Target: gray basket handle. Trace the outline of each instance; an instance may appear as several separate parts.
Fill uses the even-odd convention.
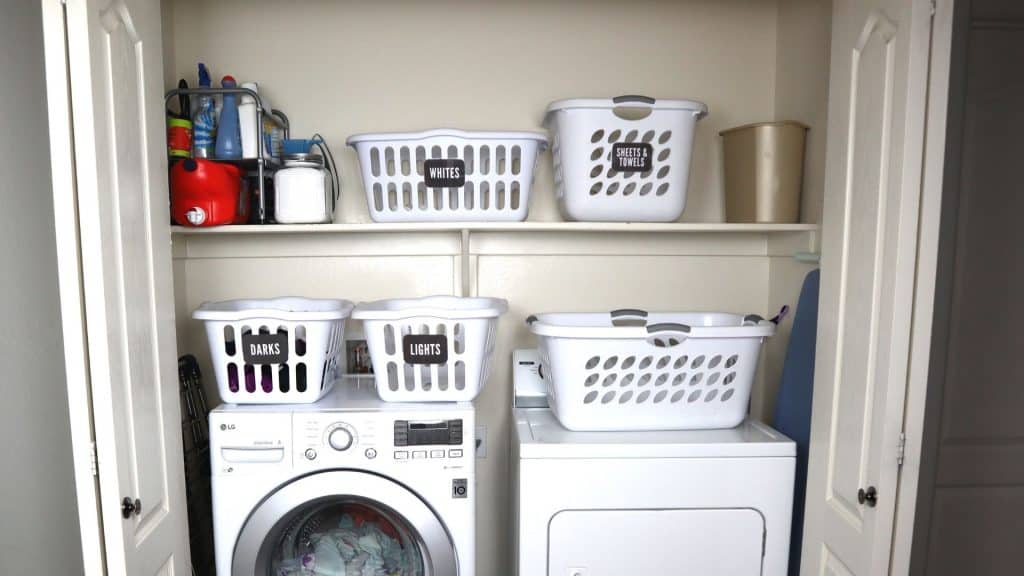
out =
[[[742,322],[742,326],[755,326],[764,321],[764,318],[759,315],[755,314],[748,314],[743,317]]]
[[[612,326],[616,327],[631,326],[645,326],[647,323],[648,312],[640,309],[618,309],[610,312],[611,322]]]
[[[680,345],[688,338],[692,328],[686,324],[666,322],[649,325],[646,329],[648,334],[647,342],[656,347],[663,348],[673,347]]]
[[[653,105],[656,103],[656,99],[651,97],[640,95],[620,95],[612,99],[613,104],[635,103]]]

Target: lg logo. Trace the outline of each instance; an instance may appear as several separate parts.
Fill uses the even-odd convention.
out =
[[[222,424],[220,425],[220,429],[221,431],[234,430],[236,429],[236,425],[232,423],[233,424]]]

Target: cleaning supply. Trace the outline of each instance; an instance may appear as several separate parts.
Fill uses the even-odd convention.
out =
[[[212,158],[215,154],[215,140],[216,128],[215,105],[212,94],[199,95],[197,109],[192,121],[193,129],[193,156],[197,158]],[[199,88],[211,88],[211,81],[209,72],[205,64],[200,62],[198,68]]]
[[[170,172],[171,210],[174,221],[181,226],[200,227],[246,223],[249,212],[249,194],[240,168],[230,164],[217,162],[207,159],[183,159],[172,166]]]
[[[236,94],[223,94],[222,105],[216,137],[215,153],[217,159],[242,159],[242,147],[239,123],[239,112]],[[232,76],[227,75],[222,78],[221,84],[222,88],[236,88],[237,84]]]
[[[248,94],[243,94],[240,99],[240,103],[238,107],[239,124],[241,137],[242,157],[249,159],[258,157],[258,147],[260,140],[260,127],[258,126],[257,99]],[[242,88],[249,89],[258,94],[259,90],[258,84],[254,82],[246,82],[241,84]]]
[[[189,116],[190,112],[190,100],[188,94],[179,94],[179,112],[167,114],[167,132],[168,154],[173,158],[188,158],[192,156],[192,123]],[[187,80],[181,79],[178,84],[178,89],[188,89]]]

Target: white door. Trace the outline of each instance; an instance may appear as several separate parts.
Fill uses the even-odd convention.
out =
[[[930,0],[838,0],[834,1],[826,191],[822,247],[822,279],[805,527],[801,566],[803,574],[876,575],[888,573],[899,467],[898,454],[907,379],[922,170],[932,6]]]
[[[74,158],[89,369],[100,487],[99,504],[108,574],[118,575],[189,574],[186,512],[176,360],[163,107],[160,0],[67,0],[65,18],[74,144]]]

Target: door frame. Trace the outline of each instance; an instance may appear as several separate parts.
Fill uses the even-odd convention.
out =
[[[947,122],[950,88],[955,12],[964,2],[955,0],[932,0],[933,9],[925,135],[918,233],[917,257],[903,429],[903,464],[899,473],[889,569],[889,574],[905,574],[909,573],[917,500],[917,492],[922,470],[922,446],[933,328],[943,204],[943,186],[945,171]]]
[[[60,0],[41,0],[51,170],[63,345],[79,530],[82,548],[84,575],[99,576],[106,574],[102,517],[99,504],[99,491],[88,355],[88,345],[78,216],[72,108],[67,47],[65,4]]]

